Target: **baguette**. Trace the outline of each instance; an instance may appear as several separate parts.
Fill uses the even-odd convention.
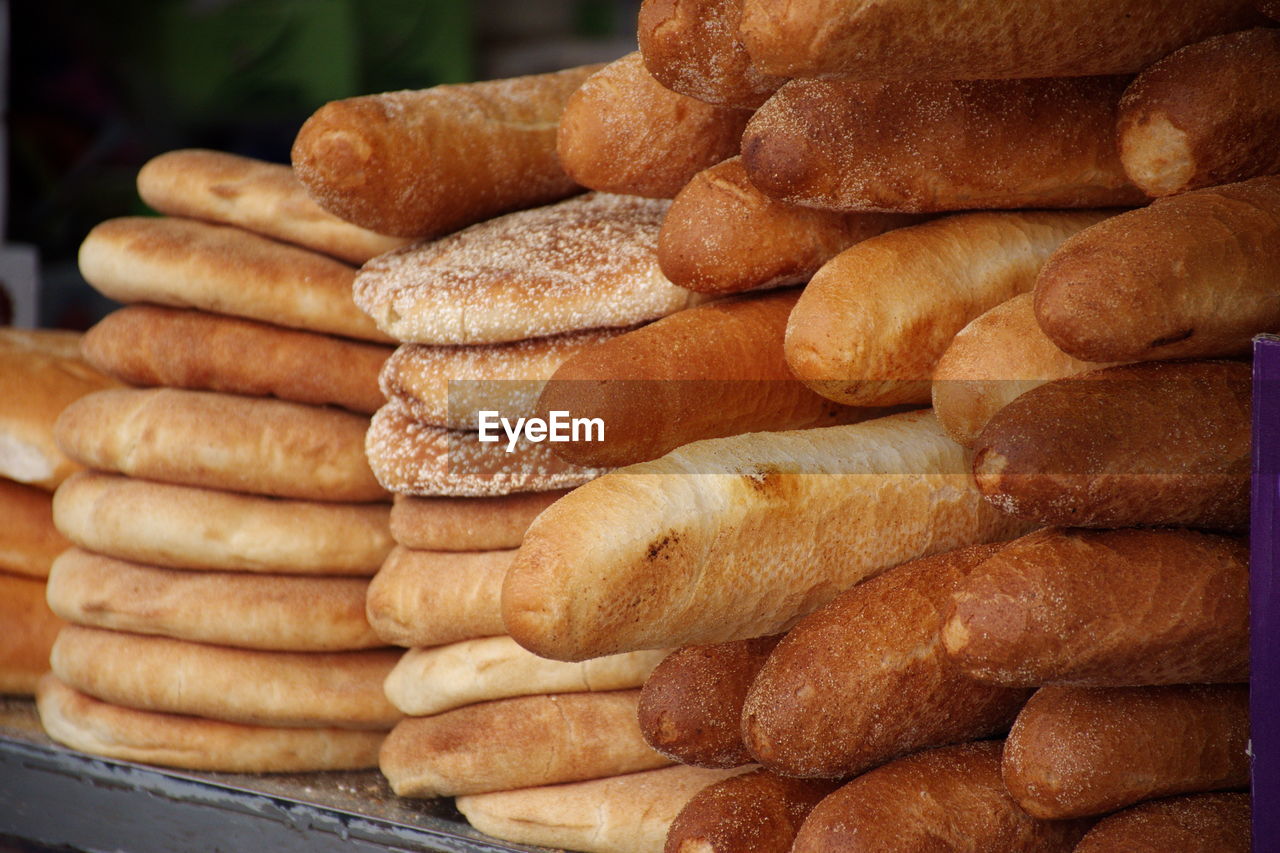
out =
[[[432,551],[480,551],[513,549],[519,546],[530,523],[540,512],[568,492],[558,491],[520,493],[490,498],[462,498],[395,496],[390,515],[390,530],[395,541],[409,549]]]
[[[1259,11],[1275,20],[1280,20],[1280,0],[1256,0],[1256,4]]]
[[[1074,853],[1164,853],[1175,850],[1181,853],[1248,853],[1251,849],[1251,812],[1249,795],[1243,792],[1181,796],[1139,804],[1102,819],[1080,841]]]
[[[1136,72],[1180,46],[1219,33],[1242,28],[1258,20],[1248,0],[1199,0],[1169,4],[1151,0],[1020,0],[1012,3],[996,0],[939,7],[906,0],[809,0],[780,4],[767,0],[744,0],[739,33],[754,63],[764,72],[797,76],[840,74],[866,79],[978,79],[1012,77],[1069,77]]]
[[[693,797],[677,816],[668,832],[665,853],[788,853],[799,827],[818,802],[834,790],[839,783],[823,780],[788,779],[763,770],[756,770],[709,785]]]
[[[587,79],[569,99],[558,129],[557,152],[565,171],[576,181],[594,190],[655,198],[672,198],[699,171],[738,153],[739,139],[751,113],[708,104],[667,89],[647,72],[639,52],[633,52],[611,63]]]
[[[41,579],[47,577],[54,559],[71,544],[55,528],[52,513],[52,502],[49,493],[39,488],[0,478],[0,517],[6,520],[0,528],[0,573],[12,574]]]
[[[1280,92],[1280,31],[1259,28],[1217,36],[1181,49],[1142,72],[1127,89],[1121,101],[1116,127],[1122,163],[1129,177],[1148,194],[1158,197],[1280,172]]]
[[[1177,794],[1247,787],[1249,780],[1247,685],[1214,685],[1116,688],[1043,687],[1029,700],[1010,732],[1003,759],[1002,776],[1010,794],[1032,816],[1055,820],[1101,814],[1149,799]]]
[[[820,394],[846,404],[868,406],[928,403],[933,369],[957,333],[981,313],[1033,287],[1041,265],[1067,237],[1105,217],[1105,213],[1020,212],[976,213],[948,217],[884,234],[851,247],[826,263],[814,276],[791,314],[786,333],[786,359],[795,375]]]
[[[1074,357],[1089,361],[1125,361],[1247,354],[1255,333],[1280,329],[1280,296],[1273,284],[1280,275],[1280,175],[1276,175],[1182,194],[1097,224],[1068,240],[1042,268],[1035,286],[1035,312],[1042,329],[1057,346]]]
[[[48,672],[50,651],[60,630],[66,625],[45,603],[45,585],[41,580],[0,573],[0,624],[5,628],[0,634],[0,694],[33,694],[42,675]]]
[[[925,748],[991,736],[1005,731],[1030,693],[981,683],[955,666],[947,657],[942,634],[949,597],[983,561],[1000,550],[998,545],[979,545],[910,562],[847,590],[824,607],[801,620],[778,645],[753,682],[742,709],[741,728],[746,747],[763,766],[782,775],[834,779],[852,777],[897,757]]]
[[[687,765],[730,768],[748,764],[753,760],[743,741],[740,724],[744,700],[753,681],[781,635],[718,644],[686,647],[675,651],[654,669],[642,687],[638,712],[639,723],[645,740],[657,751]]]
[[[1009,538],[1023,526],[981,501],[967,473],[968,456],[944,436],[929,412],[914,412],[828,429],[756,434],[693,443],[656,460],[613,472],[577,490],[544,511],[531,526],[506,578],[502,603],[504,623],[515,640],[542,656],[573,661],[620,651],[722,642],[779,632],[850,585],[906,560],[974,543]]]
[[[1095,531],[1051,528],[1037,531],[1009,544],[968,575],[955,591],[943,637],[952,662],[971,676],[991,683],[1029,687],[1052,682],[1102,686],[1229,682],[1247,681],[1249,670],[1248,545],[1241,540],[1186,530],[1133,530]]]
[[[578,188],[558,164],[555,149],[556,128],[571,93],[599,66],[586,66],[547,74],[362,96],[326,103],[303,124],[292,146],[294,172],[321,207],[348,221],[379,233],[405,237],[435,236],[508,211],[543,204],[571,195]]]
[[[998,208],[1086,208],[1137,205],[1147,197],[1125,177],[1114,139],[1115,112],[1128,78],[1091,77],[1072,79],[1000,80],[920,82],[874,82],[845,79],[807,79],[788,82],[754,114],[741,139],[742,158],[751,182],[764,192],[783,201],[829,210],[915,213]]]
[[[976,441],[973,471],[980,492],[1005,512],[1046,525],[1117,527],[1140,525],[1178,525],[1240,531],[1248,525],[1251,415],[1250,365],[1231,362],[1179,362],[1116,366],[1041,385],[1016,399],[992,418]]]
[[[371,583],[367,594],[366,611],[370,623],[383,642],[408,647],[435,646],[504,633],[500,609],[501,586],[515,551],[447,552],[414,551],[398,546],[391,553]]]

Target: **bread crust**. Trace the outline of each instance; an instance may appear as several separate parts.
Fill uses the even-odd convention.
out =
[[[553,491],[521,493],[489,498],[464,498],[396,496],[391,511],[391,532],[396,542],[410,549],[432,551],[480,551],[513,549],[519,546],[530,523],[548,506],[568,492],[562,489]]]
[[[0,478],[0,517],[6,520],[0,528],[0,572],[41,579],[47,577],[53,560],[71,544],[56,529],[53,518],[51,497],[48,492],[39,488]]]
[[[722,780],[704,788],[689,801],[677,816],[668,833],[664,853],[788,853],[800,825],[818,802],[837,787],[838,783],[822,780],[788,779],[760,769]]]
[[[1172,849],[1189,853],[1247,853],[1251,850],[1250,795],[1243,793],[1191,794],[1143,803],[1103,818],[1084,837],[1076,848],[1077,853],[1108,853],[1122,850],[1131,853],[1163,853]]]
[[[439,552],[419,551],[396,547],[369,586],[366,605],[368,620],[384,642],[407,647],[438,646],[470,639],[504,634],[500,610],[500,597],[503,580],[515,551]]]
[[[43,580],[0,573],[0,624],[5,628],[0,634],[0,694],[30,695],[36,691],[37,682],[49,669],[49,654],[58,633],[65,623],[51,611],[45,602],[45,585]]]

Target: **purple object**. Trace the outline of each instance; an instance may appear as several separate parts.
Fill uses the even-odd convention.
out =
[[[1254,853],[1274,853],[1280,850],[1280,404],[1280,337],[1268,335],[1254,339],[1253,386],[1253,467],[1251,521],[1251,691],[1250,698]]]

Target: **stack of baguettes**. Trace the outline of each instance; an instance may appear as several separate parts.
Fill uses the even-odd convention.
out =
[[[129,386],[85,395],[63,411],[54,428],[58,445],[86,469],[64,481],[54,497],[54,523],[73,546],[54,562],[48,586],[49,606],[68,622],[51,650],[51,670],[36,696],[42,722],[55,741],[106,756],[193,769],[259,772],[375,767],[380,743],[400,715],[385,699],[381,684],[399,656],[374,634],[365,615],[365,589],[390,549],[389,496],[377,483],[362,452],[370,415],[381,401],[376,377],[392,348],[352,301],[353,264],[403,243],[341,222],[313,204],[287,167],[209,151],[189,150],[157,156],[138,174],[140,196],[164,216],[110,220],[96,227],[82,244],[81,273],[99,292],[127,304],[85,334],[81,349],[88,363]]]

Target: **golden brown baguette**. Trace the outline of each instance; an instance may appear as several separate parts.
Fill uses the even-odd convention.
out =
[[[793,372],[816,392],[844,404],[870,406],[928,403],[930,396],[930,380],[937,362],[960,329],[983,312],[1033,287],[1040,267],[1064,239],[1109,215],[1101,212],[1016,212],[961,214],[890,232],[850,247],[826,263],[805,288],[786,326],[786,359]]]
[[[855,243],[918,220],[903,214],[841,213],[797,206],[773,199],[751,184],[740,157],[736,156],[699,172],[675,197],[662,225],[658,241],[658,260],[664,275],[677,285],[700,293],[721,294],[804,283],[829,259]]]
[[[739,139],[751,112],[715,106],[669,90],[649,74],[638,51],[618,59],[591,76],[568,101],[558,130],[557,149],[563,169],[576,181],[594,190],[655,198],[672,198],[699,171],[738,153]]]
[[[1232,682],[1247,681],[1249,670],[1248,545],[1243,540],[1186,530],[1090,530],[1047,528],[1013,541],[975,569],[955,589],[943,636],[952,663],[976,679],[1013,686],[1065,683],[1100,686]]]
[[[1037,691],[1015,721],[1004,751],[1002,776],[1010,794],[1026,812],[1038,817],[1055,820],[1101,814],[1149,799],[1170,795],[1246,787],[1249,781],[1247,684],[1200,686],[1122,687],[1101,688],[1046,686]]]
[[[1112,367],[1048,383],[1021,396],[992,417],[976,441],[973,471],[981,494],[1007,513],[1043,524],[1107,527],[1167,525],[1242,530],[1248,524],[1251,411],[1250,365],[1234,362],[1160,362]]]
[[[464,498],[396,496],[390,514],[390,530],[395,541],[409,549],[432,551],[477,551],[513,549],[519,546],[530,523],[544,509],[568,492],[558,491],[520,493],[490,498]]]
[[[293,170],[320,206],[346,220],[382,234],[410,237],[438,235],[511,210],[543,204],[572,194],[577,188],[558,163],[555,150],[556,127],[569,96],[598,66],[586,66],[547,74],[362,96],[331,102],[318,109],[301,128],[292,146]]]
[[[910,412],[848,426],[780,433],[762,433],[693,443],[654,461],[615,471],[572,492],[542,513],[529,529],[503,588],[503,619],[509,633],[528,649],[547,657],[575,660],[621,651],[721,642],[776,633],[858,581],[911,558],[1016,535],[1022,525],[982,502],[967,472],[968,454],[944,436],[929,412]]]
[[[0,625],[4,626],[0,634],[0,694],[33,694],[42,675],[48,672],[50,651],[60,630],[65,626],[64,621],[52,612],[45,601],[45,584],[42,580],[0,573]]]
[[[1038,821],[1021,810],[1005,789],[1000,777],[1001,741],[986,741],[923,751],[895,761],[860,776],[824,799],[809,815],[796,836],[793,853],[921,853],[928,851],[963,850],[975,853],[1069,853],[1088,827],[1087,821]]]
[[[407,647],[434,646],[503,633],[500,605],[501,587],[515,551],[440,552],[415,551],[400,546],[394,549],[371,583],[367,594],[366,611],[371,625],[384,642]]]
[[[638,717],[643,737],[653,748],[683,764],[708,767],[736,767],[750,763],[752,759],[743,742],[740,723],[743,703],[757,674],[782,635],[677,649],[653,670],[641,690]]]
[[[1245,793],[1221,793],[1188,795],[1143,803],[1103,818],[1081,840],[1073,853],[1165,853],[1176,850],[1180,853],[1249,853],[1251,838],[1251,812],[1249,795]]]
[[[803,0],[781,4],[770,0],[744,0],[740,34],[753,60],[764,72],[797,76],[841,74],[868,79],[932,79],[1066,77],[1136,72],[1176,48],[1209,36],[1247,26],[1258,19],[1248,0],[1202,0],[1168,3],[1157,0],[1021,0],[1012,3],[994,0],[941,7],[912,0]]]
[[[835,779],[854,776],[894,758],[925,748],[992,736],[1006,730],[1029,695],[1027,691],[980,683],[951,662],[944,649],[942,632],[951,595],[982,561],[999,551],[1000,545],[979,545],[910,562],[847,590],[830,603],[801,620],[782,640],[761,669],[742,706],[741,735],[751,754],[765,767],[783,775]]]
[[[54,526],[51,495],[43,489],[0,478],[0,517],[6,520],[0,527],[0,572],[41,579],[47,577],[53,560],[71,544]]]
[[[668,832],[665,853],[787,853],[802,822],[821,799],[833,791],[839,783],[825,780],[789,779],[761,769],[711,784],[694,796],[677,816]]]
[[[1247,354],[1253,334],[1280,329],[1280,296],[1273,284],[1280,276],[1280,177],[1276,175],[1185,193],[1101,222],[1067,240],[1041,270],[1035,288],[1035,313],[1042,328],[1058,347],[1074,357],[1090,361],[1125,361]]]
[[[808,79],[789,82],[755,113],[742,136],[742,158],[751,182],[764,192],[783,201],[830,210],[916,213],[979,209],[1112,207],[1139,204],[1147,197],[1125,177],[1114,139],[1115,112],[1128,78],[1094,77],[1070,79],[998,80],[895,83],[834,79]]]
[[[1214,37],[1179,50],[1143,71],[1123,93],[1116,126],[1121,160],[1131,180],[1153,197],[1280,172],[1280,109],[1280,31],[1258,28]]]

